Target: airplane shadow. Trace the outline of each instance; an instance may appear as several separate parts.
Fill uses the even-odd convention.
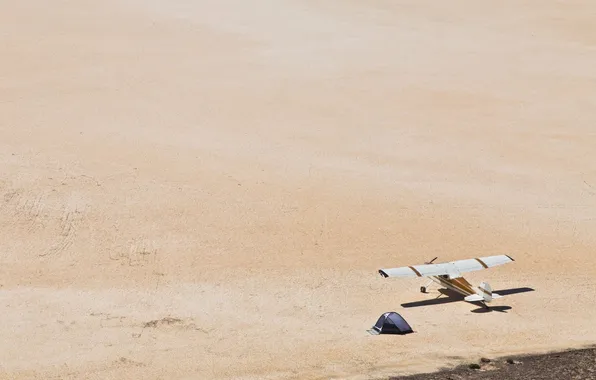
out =
[[[476,309],[470,311],[476,313],[481,313],[498,312],[507,313],[507,310],[513,309],[509,306],[490,306],[488,309],[483,306]]]
[[[410,302],[401,304],[402,307],[407,308],[436,305],[462,301],[464,300],[464,297],[460,294],[454,291],[447,289],[441,289],[437,290],[441,293],[437,298],[429,299],[418,301]],[[440,297],[445,296],[447,297]]]
[[[527,287],[522,287],[518,288],[514,288],[508,289],[496,290],[493,292],[503,296],[521,293],[530,292],[535,291],[535,289]]]
[[[436,305],[464,301],[464,297],[460,294],[449,289],[437,289],[441,293],[437,298],[411,302],[401,304],[402,307],[407,308]],[[520,288],[516,288],[497,290],[494,292],[503,296],[515,294],[535,291],[535,289],[527,287],[522,287]],[[479,313],[483,312],[496,311],[504,312],[512,308],[508,306],[495,306],[488,309],[484,308],[481,303],[472,303],[483,307],[481,307],[472,311]],[[440,297],[445,296],[447,297]]]

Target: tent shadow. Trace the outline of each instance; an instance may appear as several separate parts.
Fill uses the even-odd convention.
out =
[[[464,297],[460,294],[449,289],[438,289],[440,294],[437,298],[411,302],[401,304],[402,307],[409,308],[427,306],[443,304],[455,302],[464,301]],[[514,288],[497,290],[494,292],[503,296],[522,293],[535,291],[535,289],[527,287],[522,287],[518,288]],[[504,312],[512,308],[507,306],[496,306],[490,308],[496,311]],[[486,312],[486,308],[482,307],[479,309],[472,310],[475,312]],[[447,297],[440,297],[445,296]]]

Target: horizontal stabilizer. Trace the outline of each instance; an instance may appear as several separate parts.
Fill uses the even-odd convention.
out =
[[[493,299],[502,298],[503,296],[496,293],[492,293],[492,297]]]
[[[466,302],[473,302],[484,301],[484,298],[481,296],[477,294],[472,294],[474,295],[470,295],[464,298]]]

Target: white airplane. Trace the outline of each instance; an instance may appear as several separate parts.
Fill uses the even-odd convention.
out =
[[[486,269],[514,261],[514,259],[507,255],[491,256],[471,259],[461,260],[445,263],[433,264],[437,257],[423,265],[417,265],[386,269],[380,269],[379,274],[386,278],[391,277],[405,278],[410,277],[426,277],[432,279],[427,285],[420,288],[421,293],[426,293],[427,287],[434,282],[463,295],[466,302],[480,302],[488,309],[487,303],[502,296],[492,292],[491,286],[486,282],[481,282],[479,286],[475,288],[465,279],[462,277],[462,273]]]

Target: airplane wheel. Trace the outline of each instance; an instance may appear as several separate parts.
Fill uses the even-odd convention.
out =
[[[425,286],[421,286],[420,289],[421,293],[426,293],[426,288]]]

